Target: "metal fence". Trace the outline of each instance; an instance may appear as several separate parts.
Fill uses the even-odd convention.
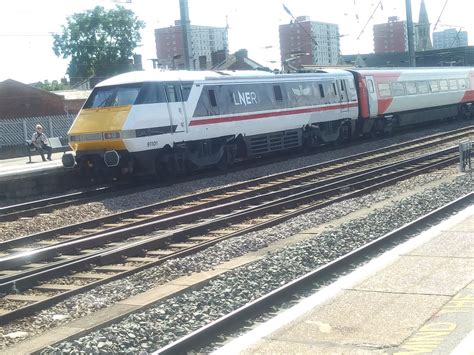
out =
[[[43,126],[45,134],[49,137],[60,137],[63,144],[67,143],[67,133],[72,124],[74,117],[73,115],[56,115],[54,116],[31,117],[14,119],[0,119],[0,147],[17,146],[25,143],[26,140],[31,139],[32,135],[35,131],[35,127],[38,123]]]

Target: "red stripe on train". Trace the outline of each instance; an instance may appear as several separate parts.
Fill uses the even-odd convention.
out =
[[[236,116],[224,117],[219,117],[203,119],[196,119],[190,122],[190,126],[203,125],[209,124],[230,122],[247,120],[281,116],[290,115],[309,113],[315,112],[319,112],[342,109],[348,107],[350,108],[359,106],[357,102],[342,105],[340,104],[334,105],[321,107],[317,107],[284,111],[276,111],[264,113],[253,114]]]

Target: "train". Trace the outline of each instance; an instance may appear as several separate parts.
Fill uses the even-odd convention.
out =
[[[474,67],[442,67],[438,68],[373,69],[322,69],[307,73],[277,74],[260,71],[145,71],[125,73],[105,80],[95,87],[75,119],[68,133],[69,143],[74,153],[63,155],[63,165],[67,168],[77,167],[86,173],[101,176],[153,175],[160,177],[171,177],[186,171],[211,167],[225,168],[238,161],[293,149],[311,149],[320,145],[350,141],[365,135],[389,134],[398,128],[428,121],[455,117],[472,118],[474,111]]]

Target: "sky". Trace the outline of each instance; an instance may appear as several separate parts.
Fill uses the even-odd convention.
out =
[[[311,20],[339,24],[341,48],[342,54],[373,53],[373,24],[386,23],[389,16],[397,16],[401,19],[405,19],[405,0],[382,0],[383,10],[379,7],[374,11],[380,0],[188,0],[191,24],[224,27],[229,25],[229,49],[231,53],[243,48],[249,50],[249,57],[270,68],[280,68],[278,25],[290,23],[291,17],[283,8],[284,3],[294,16],[310,16]],[[91,9],[98,5],[107,8],[113,8],[119,3],[126,8],[131,10],[147,24],[143,31],[141,45],[134,51],[142,55],[145,69],[151,69],[151,59],[156,58],[154,29],[171,26],[180,17],[178,0],[3,0],[0,15],[0,81],[12,79],[26,83],[48,80],[58,80],[65,76],[69,60],[56,57],[52,49],[53,42],[51,34],[61,32],[61,26],[66,24],[66,18],[73,14]],[[474,44],[474,22],[472,18],[474,2],[467,0],[425,0],[432,31],[436,23],[436,31],[452,28],[468,31],[469,45]],[[421,0],[412,0],[413,21],[417,22]]]

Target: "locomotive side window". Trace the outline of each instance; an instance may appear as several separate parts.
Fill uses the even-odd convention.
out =
[[[449,82],[449,89],[452,90],[457,90],[458,88],[456,79],[450,79]]]
[[[437,80],[433,80],[429,82],[431,92],[439,92],[439,84]]]
[[[215,91],[211,89],[208,91],[209,99],[210,103],[212,107],[216,107],[217,106],[217,102],[215,94]]]
[[[283,101],[283,97],[281,87],[278,85],[274,85],[276,86],[273,86],[274,95],[275,99],[277,102],[281,102]]]
[[[428,87],[427,82],[423,81],[420,81],[416,82],[418,93],[423,94],[428,93]]]
[[[417,90],[415,82],[411,81],[407,82],[405,82],[405,86],[407,94],[409,95],[413,95],[417,93]]]
[[[319,89],[320,97],[323,98],[325,97],[324,89],[322,84],[317,85],[319,86]]]
[[[443,91],[447,91],[448,89],[448,84],[447,80],[440,80],[440,90]]]
[[[391,96],[391,92],[390,85],[389,83],[379,83],[378,85],[379,93],[381,97],[387,97]]]
[[[405,95],[405,91],[403,83],[399,82],[393,82],[391,86],[392,86],[392,90],[393,96],[401,96]]]

